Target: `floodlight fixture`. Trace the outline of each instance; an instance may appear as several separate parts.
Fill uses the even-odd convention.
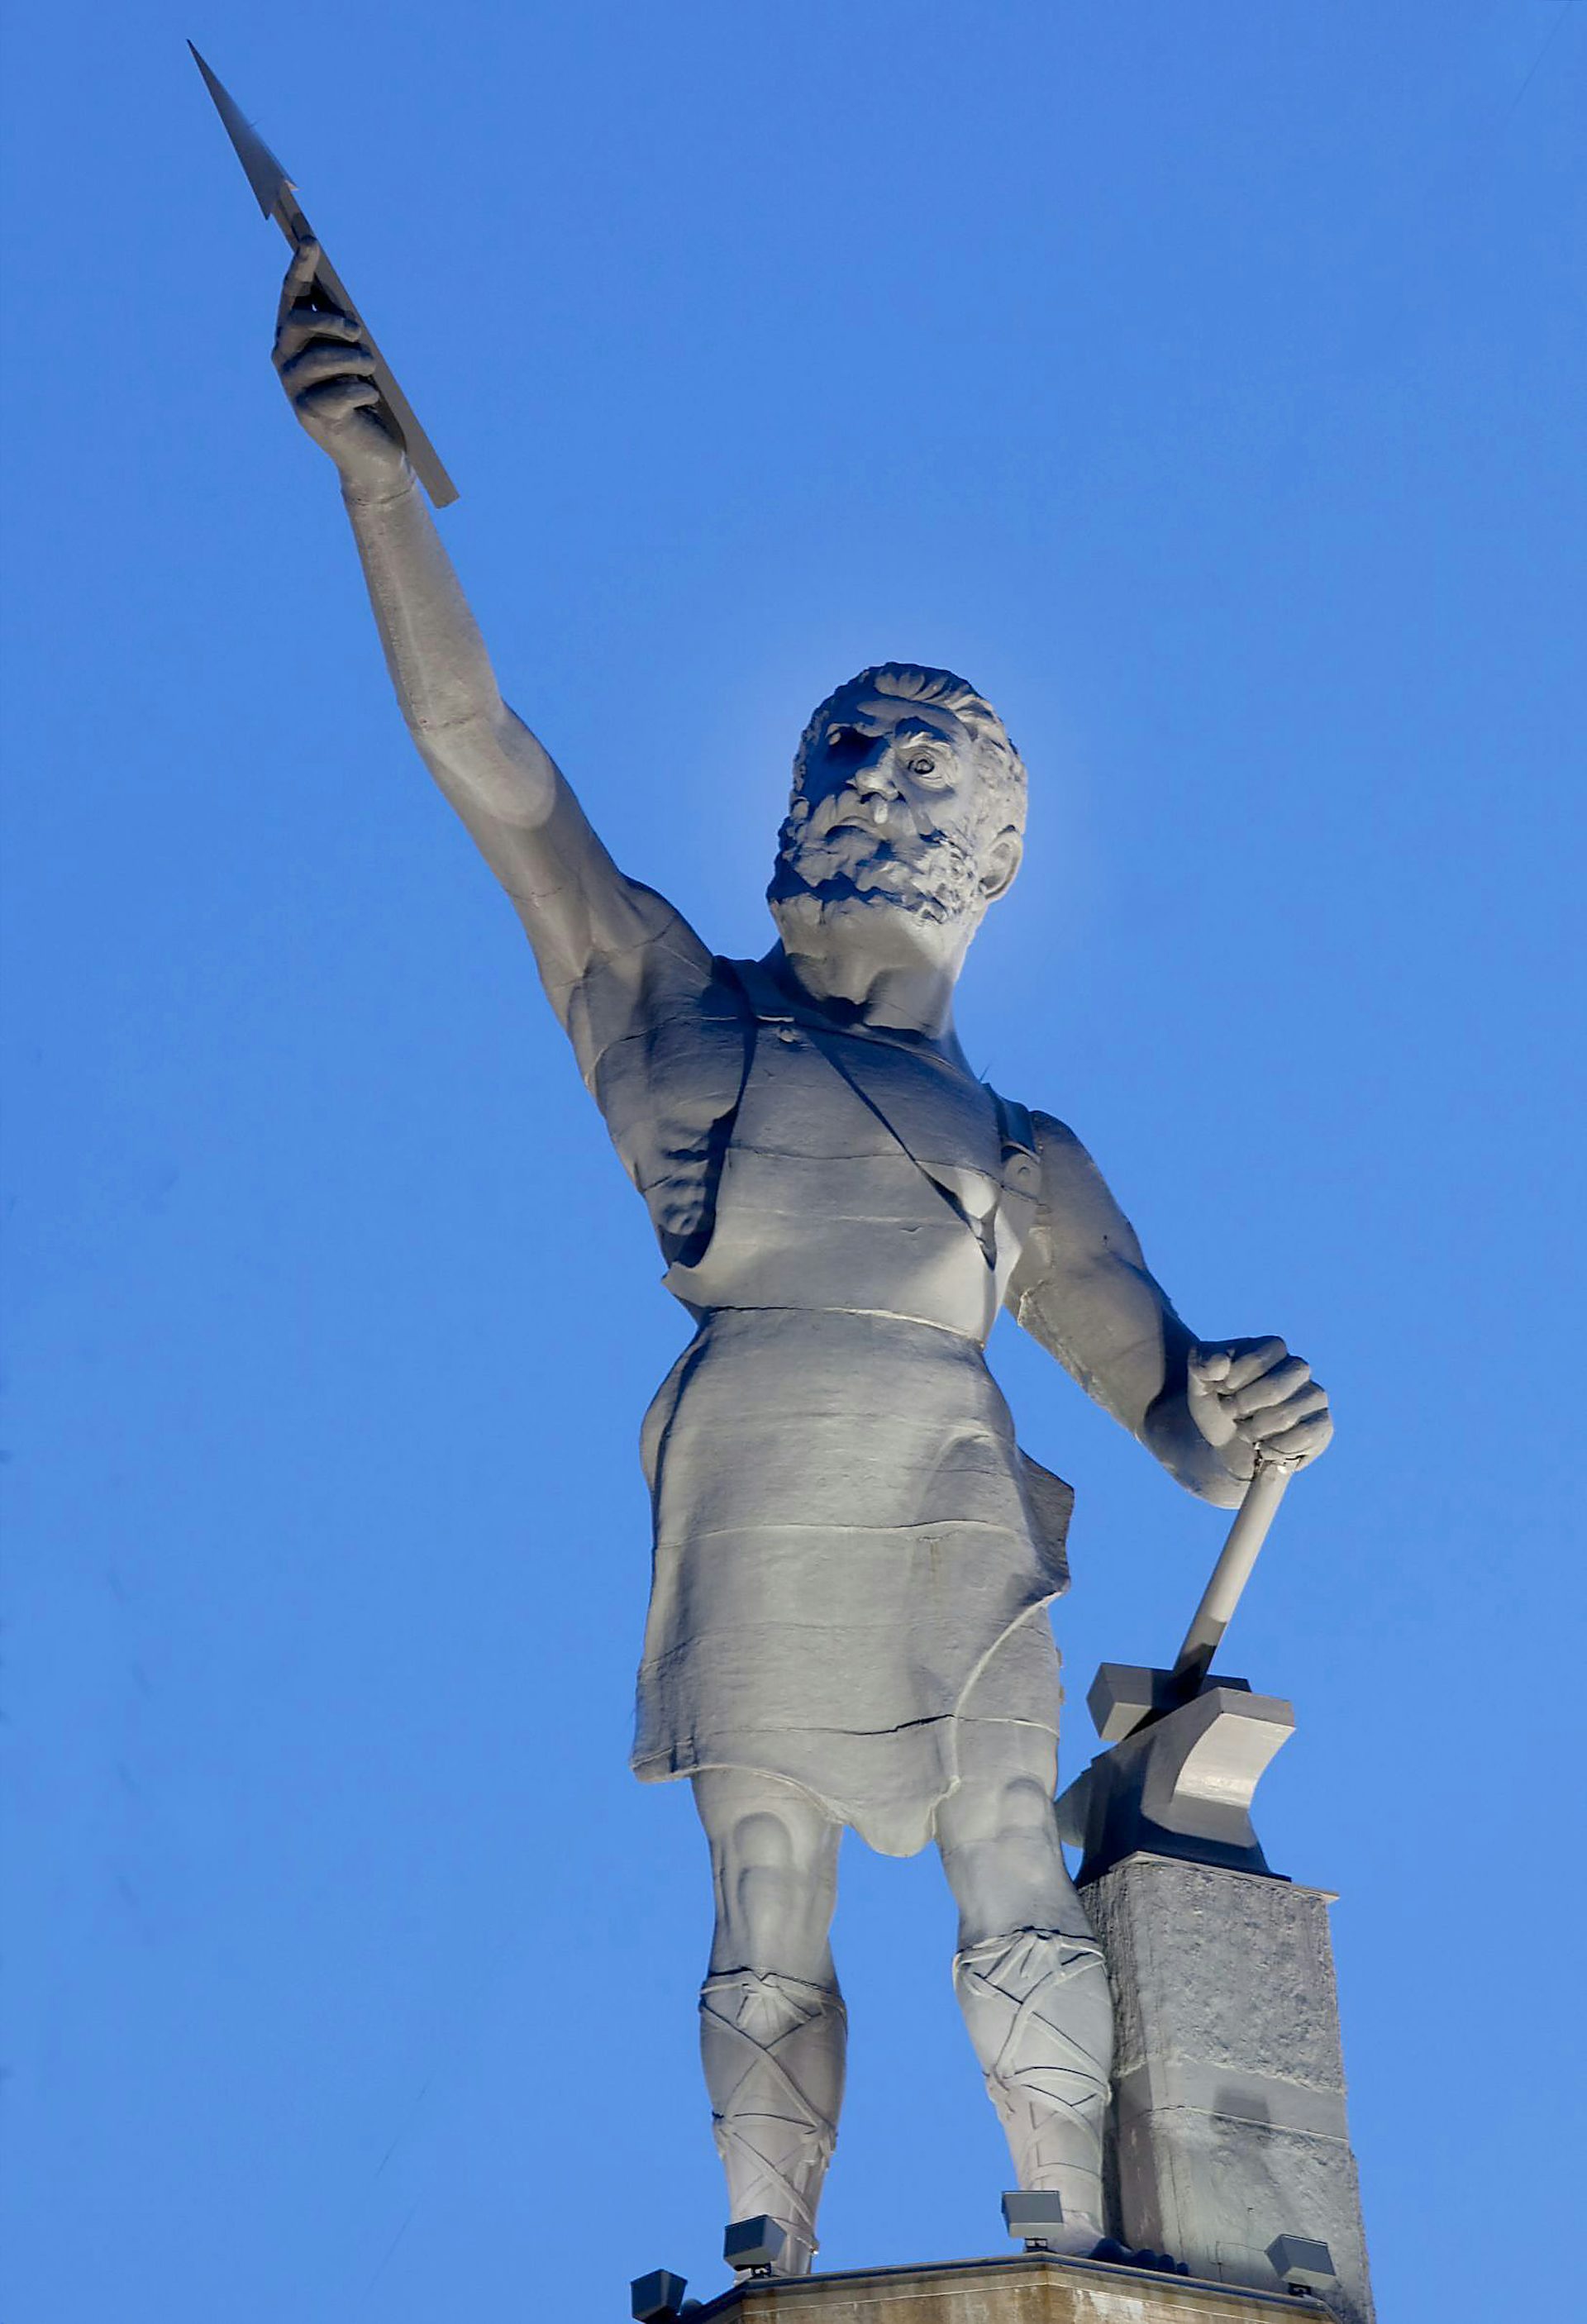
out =
[[[699,2307],[698,2301],[685,2303],[687,2279],[666,2269],[659,2269],[632,2282],[631,2313],[636,2324],[674,2324],[674,2319]]]
[[[1010,2237],[1023,2240],[1028,2252],[1048,2250],[1051,2232],[1065,2224],[1062,2199],[1057,2190],[1007,2190],[1001,2196],[1001,2211]]]
[[[1284,2232],[1274,2238],[1266,2252],[1278,2275],[1288,2290],[1305,2292],[1326,2288],[1336,2281],[1336,2273],[1328,2246],[1321,2241]]]
[[[772,2274],[787,2242],[787,2231],[769,2215],[759,2215],[729,2224],[724,2238],[724,2259],[738,2272],[761,2276]]]

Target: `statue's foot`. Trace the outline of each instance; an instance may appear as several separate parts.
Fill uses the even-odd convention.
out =
[[[1188,2276],[1190,2272],[1188,2265],[1176,2260],[1170,2255],[1148,2249],[1130,2249],[1112,2236],[1102,2236],[1091,2251],[1081,2255],[1111,2264],[1133,2267],[1151,2272]]]
[[[1079,2213],[1059,2224],[1043,2225],[1038,2237],[1027,2242],[1028,2250],[1046,2251],[1060,2256],[1093,2260],[1116,2266],[1128,2266],[1151,2272],[1188,2275],[1190,2269],[1169,2255],[1147,2249],[1132,2249],[1105,2232],[1094,2219]]]

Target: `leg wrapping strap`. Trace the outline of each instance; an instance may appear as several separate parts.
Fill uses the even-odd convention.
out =
[[[1109,2098],[1112,2035],[1112,1999],[1103,1957],[1095,1943],[1049,1931],[1028,1929],[983,1941],[960,1952],[955,1960],[955,1987],[992,2100],[1008,2138],[1020,2188],[1058,2190],[1070,2211],[1100,2220],[1102,2144]]]
[[[731,2216],[736,2219],[766,2212],[786,2228],[790,2240],[791,2273],[800,2273],[816,2247],[815,2214],[835,2137],[844,2076],[846,2012],[837,1990],[770,1972],[740,1970],[708,1978],[700,1996],[702,2058],[713,2110],[714,2135],[728,2179]]]

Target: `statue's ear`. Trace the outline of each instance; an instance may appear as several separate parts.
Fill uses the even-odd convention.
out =
[[[979,884],[982,899],[988,904],[1002,896],[1012,883],[1022,857],[1022,841],[1017,833],[1006,830],[997,837],[987,850]]]

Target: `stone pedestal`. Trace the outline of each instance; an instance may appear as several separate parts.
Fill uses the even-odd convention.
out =
[[[1312,2297],[1273,2294],[1048,2256],[1032,2255],[944,2264],[828,2274],[791,2281],[751,2281],[691,2314],[694,2324],[1329,2324],[1331,2310]]]
[[[1104,1664],[1087,1698],[1105,1749],[1058,1801],[1060,1836],[1084,1851],[1078,1882],[1108,1963],[1116,2012],[1115,2094],[1109,2158],[1111,2229],[1127,2246],[1170,2251],[1201,2277],[1268,2292],[1284,2289],[1276,2259],[1319,2291],[1342,2324],[1373,2324],[1356,2171],[1349,2139],[1326,1894],[1273,1876],[1250,1819],[1259,1776],[1295,1727],[1292,1706],[1231,1677],[1204,1678],[1190,1695],[1176,1673]]]
[[[1129,2245],[1170,2251],[1201,2277],[1281,2292],[1268,2250],[1279,2235],[1312,2238],[1327,2246],[1337,2281],[1321,2294],[1342,2324],[1372,2324],[1355,2163],[1348,2140],[1336,1994],[1324,1893],[1267,1876],[1140,1851],[1081,1886],[1110,1966],[1117,2013],[1114,2139],[1119,2236]]]

